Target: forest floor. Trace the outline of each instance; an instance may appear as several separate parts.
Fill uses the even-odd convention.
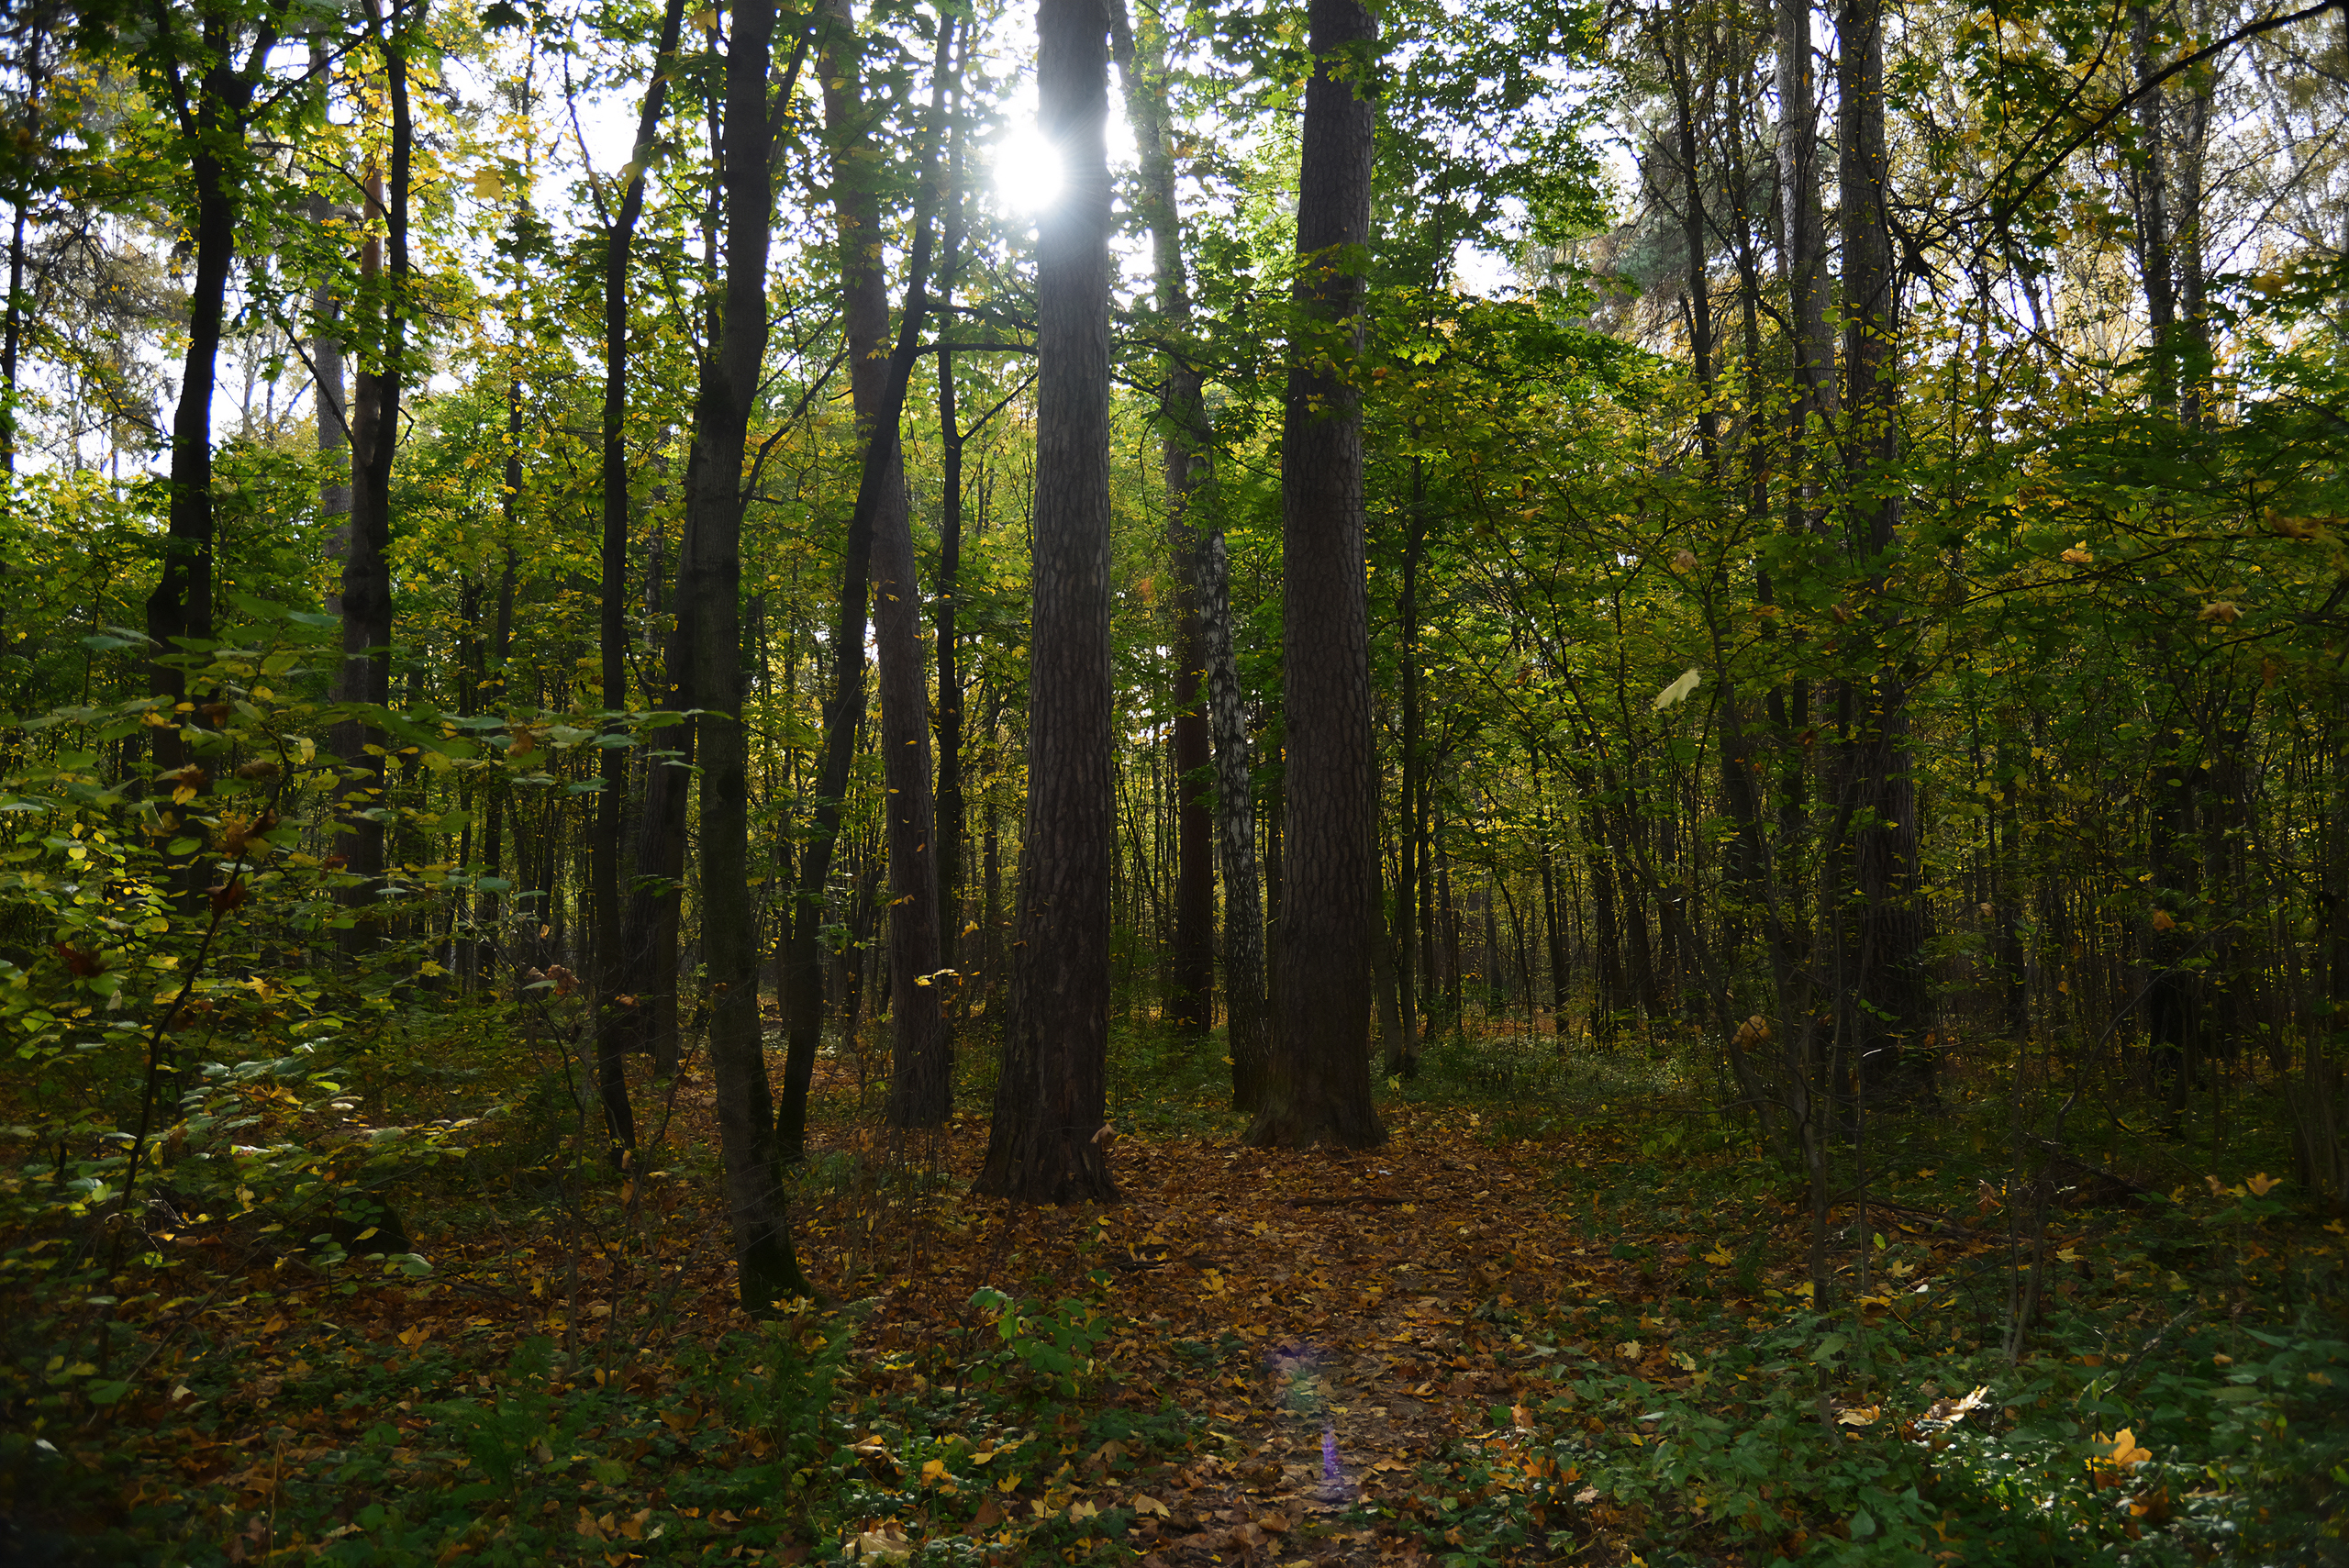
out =
[[[2118,1209],[2081,1182],[2015,1206],[1956,1113],[1884,1133],[1864,1224],[1854,1188],[1830,1215],[1831,1310],[1814,1307],[1809,1206],[1731,1129],[1622,1063],[1568,1095],[1488,1084],[1453,1095],[1386,1095],[1386,1145],[1360,1154],[1248,1151],[1212,1091],[1123,1096],[1116,1205],[1026,1211],[966,1196],[986,1131],[977,1113],[915,1146],[894,1145],[858,1114],[844,1067],[818,1086],[827,1116],[796,1205],[801,1257],[830,1299],[774,1325],[740,1314],[724,1251],[707,1090],[689,1081],[668,1108],[665,1167],[632,1182],[574,1162],[490,1202],[460,1188],[405,1201],[425,1277],[316,1262],[231,1228],[190,1229],[188,1288],[119,1307],[106,1401],[55,1399],[0,1507],[0,1563],[808,1562],[1226,1563],[2085,1561],[2135,1542],[2136,1561],[2211,1561],[2254,1507],[2309,1541],[2341,1543],[2349,1352],[2339,1341],[2343,1223],[2288,1211],[2264,1172],[2218,1173]],[[2003,1326],[2037,1263],[2034,1324],[2009,1355]]]

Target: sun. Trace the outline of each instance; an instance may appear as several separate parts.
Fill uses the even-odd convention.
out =
[[[1050,206],[1059,194],[1063,183],[1062,160],[1058,150],[1031,121],[1014,127],[996,145],[994,159],[994,181],[1003,200],[1015,212],[1032,215]]]

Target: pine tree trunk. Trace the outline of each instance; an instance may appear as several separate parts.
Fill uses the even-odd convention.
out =
[[[1109,183],[1106,157],[1108,17],[1097,0],[1039,0],[1039,126],[1062,150],[1063,190],[1039,222],[1037,477],[1033,520],[1028,772],[1030,788],[1015,906],[1011,987],[990,1140],[977,1191],[1019,1201],[1063,1203],[1115,1198],[1104,1145],[1111,864],[1115,853],[1109,604]]]
[[[1284,541],[1284,705],[1286,743],[1286,889],[1278,947],[1280,1021],[1263,1103],[1246,1140],[1256,1147],[1375,1146],[1386,1138],[1370,1098],[1369,1040],[1378,890],[1360,405],[1348,368],[1360,349],[1375,112],[1366,94],[1377,26],[1362,0],[1312,0],[1308,28],[1317,66],[1307,94],[1298,186],[1297,336],[1290,345],[1282,450]]]

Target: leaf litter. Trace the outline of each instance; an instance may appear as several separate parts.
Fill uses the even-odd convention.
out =
[[[985,1145],[985,1118],[967,1115],[917,1151],[834,1121],[798,1201],[799,1245],[812,1274],[862,1322],[841,1374],[861,1425],[876,1397],[968,1393],[985,1300],[1088,1302],[1068,1383],[1023,1431],[1000,1415],[928,1446],[878,1429],[808,1440],[895,1501],[826,1535],[776,1498],[710,1506],[730,1469],[772,1462],[802,1434],[751,1419],[709,1376],[725,1348],[756,1344],[718,1247],[707,1090],[683,1094],[668,1162],[531,1237],[480,1223],[418,1237],[435,1274],[338,1288],[287,1256],[253,1258],[242,1291],[160,1301],[130,1318],[152,1345],[131,1392],[60,1451],[120,1485],[107,1510],[117,1520],[195,1509],[219,1520],[228,1562],[302,1559],[382,1527],[387,1503],[436,1491],[489,1500],[434,1559],[491,1555],[519,1517],[567,1519],[553,1561],[804,1561],[814,1551],[884,1562],[949,1542],[998,1562],[1119,1540],[1148,1567],[1402,1562],[1463,1546],[1464,1503],[1499,1497],[1526,1527],[1486,1561],[1630,1562],[1639,1518],[1562,1456],[1561,1433],[1633,1451],[1659,1440],[1664,1409],[1609,1418],[1577,1400],[1573,1375],[1602,1373],[1659,1396],[1704,1402],[1724,1345],[1803,1308],[1809,1286],[1795,1278],[1807,1210],[1785,1199],[1731,1203],[1738,1222],[1709,1229],[1619,1185],[1626,1151],[1611,1120],[1537,1143],[1496,1139],[1473,1111],[1390,1106],[1388,1143],[1365,1152],[1257,1151],[1195,1135],[1120,1138],[1113,1163],[1122,1202],[1063,1210],[1022,1209],[962,1195]],[[1837,1215],[1905,1233],[1905,1251],[1857,1301],[1864,1320],[1902,1318],[1968,1267],[2014,1260],[1987,1187],[1971,1217],[1846,1202]],[[1982,1386],[1904,1414],[1865,1388],[1825,1388],[1820,1417],[1848,1438],[1934,1441],[1987,1404]],[[2086,1275],[2090,1229],[2043,1243]],[[2128,1430],[2104,1441],[2107,1471],[2138,1461]],[[591,1426],[556,1413],[600,1397]],[[451,1448],[451,1410],[474,1422]],[[688,1502],[684,1466],[706,1476]]]

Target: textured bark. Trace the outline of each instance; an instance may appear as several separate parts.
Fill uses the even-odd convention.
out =
[[[619,207],[607,224],[603,293],[605,376],[602,413],[599,639],[603,706],[614,715],[627,708],[629,637],[627,617],[629,476],[624,436],[628,396],[629,317],[628,272],[634,235],[644,200],[643,166],[651,155],[682,29],[683,0],[668,0],[631,152],[631,170]],[[596,951],[597,1080],[609,1134],[617,1149],[633,1149],[635,1133],[625,1078],[625,1056],[640,1041],[641,1011],[620,1004],[629,981],[620,891],[620,851],[629,752],[612,745],[601,753],[601,780],[590,853],[590,898]],[[607,727],[614,740],[625,732],[615,723]]]
[[[1232,1059],[1233,1108],[1256,1110],[1269,1063],[1269,1024],[1265,994],[1265,920],[1257,867],[1252,748],[1231,631],[1226,544],[1221,528],[1211,523],[1200,540],[1197,562],[1202,652],[1208,690],[1208,708],[1214,750],[1216,836],[1224,878],[1224,982],[1229,1053]]]
[[[1111,873],[1115,844],[1109,617],[1109,183],[1106,158],[1108,18],[1098,0],[1039,0],[1039,126],[1062,151],[1063,192],[1039,221],[1037,475],[1033,514],[1027,811],[1015,905],[1011,984],[990,1140],[977,1191],[1019,1201],[1064,1203],[1116,1197],[1104,1148]]]
[[[1314,0],[1308,17],[1316,70],[1308,90],[1299,173],[1297,337],[1291,344],[1282,443],[1286,882],[1279,936],[1279,1023],[1264,1100],[1246,1139],[1255,1146],[1375,1146],[1386,1137],[1372,1104],[1368,1050],[1378,882],[1369,673],[1361,414],[1351,374],[1361,339],[1375,117],[1365,78],[1377,26],[1362,0]]]
[[[734,7],[727,41],[724,130],[719,150],[726,244],[721,332],[702,356],[687,472],[688,539],[681,563],[679,600],[696,617],[691,678],[704,716],[698,719],[702,951],[711,984],[708,1044],[740,1299],[744,1309],[763,1313],[783,1294],[812,1295],[794,1256],[779,1179],[773,1107],[758,1007],[755,920],[747,883],[749,816],[746,734],[741,719],[740,543],[746,432],[757,398],[768,331],[767,264],[773,203],[769,70],[775,17],[774,0],[746,0]]]
[[[1179,344],[1163,358],[1162,465],[1165,490],[1166,543],[1174,572],[1170,655],[1173,677],[1173,763],[1178,783],[1175,824],[1174,929],[1165,1005],[1166,1022],[1180,1033],[1203,1036],[1213,1021],[1216,826],[1203,778],[1211,765],[1210,723],[1204,699],[1205,662],[1198,588],[1197,493],[1206,475],[1202,375]],[[1141,155],[1142,205],[1152,236],[1156,301],[1162,330],[1174,341],[1189,330],[1191,306],[1183,261],[1174,151],[1167,120],[1163,25],[1145,8],[1125,81],[1125,95]]]

